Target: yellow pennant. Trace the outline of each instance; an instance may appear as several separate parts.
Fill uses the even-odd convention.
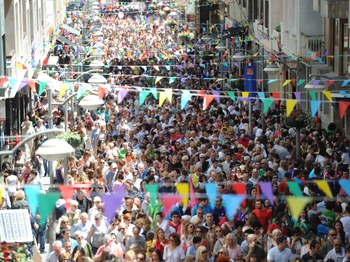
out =
[[[283,84],[283,87],[287,85],[292,81],[290,80],[285,80]]]
[[[332,99],[331,92],[329,91],[323,91],[323,93],[326,97],[328,100],[332,102],[333,100]]]
[[[159,66],[152,66],[158,71],[160,71]]]
[[[164,78],[159,76],[158,76],[155,81],[155,85],[156,84],[162,79]]]
[[[286,115],[287,117],[290,116],[290,115],[297,103],[297,100],[295,99],[289,99],[291,100],[286,100]]]
[[[309,197],[287,197],[287,203],[291,212],[291,213],[295,220],[299,220],[298,219],[302,211],[307,204],[313,201],[313,198]]]
[[[326,195],[327,196],[331,198],[333,198],[333,196],[329,186],[328,182],[324,180],[315,180],[315,182],[317,185]]]
[[[59,91],[59,96],[62,97],[63,97],[66,91],[68,90],[69,86],[66,84],[61,84]]]
[[[160,92],[159,95],[159,106],[163,106],[162,105],[168,97],[168,99],[171,104],[172,100],[172,89],[167,89],[165,90]]]
[[[180,196],[181,194],[182,198],[182,201],[184,206],[186,207],[188,206],[189,196],[189,184],[187,183],[180,183],[176,185],[176,188]]]
[[[242,92],[242,97],[244,98],[248,98],[249,96],[249,92]],[[245,99],[243,102],[245,106],[246,104],[247,103]]]

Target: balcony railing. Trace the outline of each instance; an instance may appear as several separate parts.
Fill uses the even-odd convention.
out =
[[[301,37],[301,55],[306,57],[307,56],[308,56],[312,59],[316,59],[324,54],[325,50],[324,35],[308,35],[302,34]]]

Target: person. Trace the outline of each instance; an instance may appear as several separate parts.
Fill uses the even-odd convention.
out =
[[[58,262],[59,260],[59,258],[62,252],[62,242],[60,241],[54,241],[52,245],[53,251],[47,255],[46,262]]]
[[[103,245],[104,241],[104,237],[108,230],[108,229],[105,224],[105,223],[102,222],[102,215],[100,214],[96,214],[95,217],[95,222],[93,223],[92,224],[86,240],[87,240],[88,243],[91,243],[93,254],[96,254],[97,251],[100,246]]]
[[[207,248],[204,246],[199,246],[197,249],[196,256],[196,260],[194,261],[199,262],[204,262],[208,260],[208,255]]]
[[[74,235],[75,240],[77,241],[77,245],[73,250],[73,254],[75,253],[76,249],[83,249],[84,251],[84,256],[91,258],[93,258],[94,255],[92,249],[91,245],[84,239],[83,234],[84,236],[83,232],[79,231],[76,231]]]
[[[147,247],[146,242],[146,240],[144,236],[140,234],[141,229],[140,228],[135,226],[132,231],[133,232],[133,236],[128,239],[125,246],[126,250],[128,250],[132,248],[132,246],[136,246],[137,248],[141,250],[146,251]]]
[[[176,233],[172,233],[169,237],[169,244],[166,245],[164,249],[163,259],[168,262],[183,262],[185,257],[184,251],[183,250],[180,245],[181,243],[179,235]]]
[[[95,255],[94,258],[95,261],[103,261],[102,259],[102,255],[105,250],[107,250],[116,257],[123,258],[123,251],[120,246],[119,246],[114,242],[112,237],[110,234],[106,234],[104,237],[104,245],[100,246]]]
[[[168,240],[165,235],[164,230],[162,228],[158,228],[156,231],[156,235],[154,241],[153,239],[152,247],[159,251],[163,256],[164,246],[168,244]]]
[[[85,255],[85,250],[81,247],[78,246],[74,251],[73,249],[72,260],[74,262],[88,262],[93,261],[90,258]]]
[[[330,250],[327,254],[324,259],[324,261],[327,261],[328,259],[332,259],[335,261],[342,261],[345,257],[345,250],[343,247],[342,240],[338,238],[336,238],[335,240],[334,238],[333,244],[334,248]]]
[[[287,246],[288,245],[286,236],[279,236],[277,239],[277,246],[270,249],[267,255],[267,261],[270,262],[287,262],[292,261],[292,259],[293,255],[291,251]]]
[[[253,211],[263,228],[263,233],[266,234],[269,226],[271,224],[272,216],[272,211],[264,207],[264,205],[263,200],[259,199],[255,201],[255,208]]]
[[[253,234],[249,234],[247,237],[247,247],[243,249],[243,257],[244,257],[246,261],[250,261],[250,257],[254,255],[255,256],[260,260],[262,260],[266,258],[266,254],[262,246],[257,243],[258,240],[257,235]]]
[[[17,172],[16,170],[12,170],[10,173],[10,175],[5,178],[5,185],[7,186],[6,188],[11,201],[12,204],[14,200],[17,192],[17,190],[20,186],[19,180],[17,176]]]
[[[192,242],[193,244],[187,248],[186,255],[186,256],[191,255],[196,256],[198,247],[200,246],[202,242],[202,238],[197,236],[194,236]]]
[[[313,261],[322,260],[322,257],[319,253],[320,245],[315,239],[311,241],[309,246],[310,248],[310,250],[300,258],[304,261]]]

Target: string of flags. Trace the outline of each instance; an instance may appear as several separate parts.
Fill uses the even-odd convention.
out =
[[[84,189],[88,192],[89,185],[85,184],[80,184],[76,185],[63,185],[59,186],[59,192],[54,192],[42,193],[39,185],[25,185],[23,188],[32,214],[40,213],[41,222],[46,221],[48,217],[52,212],[56,202],[61,196],[65,201],[66,208],[70,208],[70,202],[73,198],[75,191],[79,189]],[[150,195],[150,204],[154,205],[159,201],[163,207],[162,212],[167,216],[172,209],[178,202],[182,201],[184,205],[192,207],[197,204],[196,195],[194,191],[192,183],[178,183],[176,186],[176,194],[159,194],[157,184],[146,184],[146,190]],[[206,183],[205,188],[206,192],[205,195],[208,199],[211,207],[214,208],[216,198],[221,197],[226,210],[226,216],[230,221],[234,216],[238,207],[250,197],[246,193],[246,184],[241,182],[232,183],[232,188],[235,194],[225,194],[219,195],[217,191],[217,183]],[[307,204],[319,198],[316,197],[305,197],[302,192],[297,182],[291,181],[286,183],[292,195],[285,197],[287,203],[292,215],[295,219],[299,218],[301,212]],[[110,222],[114,217],[116,212],[121,211],[123,200],[127,193],[125,186],[115,186],[112,193],[101,194],[101,197],[104,203],[104,213]],[[273,191],[271,182],[258,182],[261,194],[256,197],[269,200],[270,204],[275,206]],[[328,182],[330,181],[322,180],[307,181],[307,183],[315,183],[322,192],[330,199],[334,198]],[[338,182],[342,189],[342,197],[346,197],[350,196],[350,180],[339,180]],[[6,187],[0,187],[0,203],[2,200],[2,192]]]
[[[295,99],[286,99],[281,97],[281,92],[248,92],[244,91],[240,92],[229,91],[227,92],[214,90],[210,93],[204,90],[181,90],[151,87],[129,86],[116,86],[118,94],[118,104],[122,103],[128,92],[139,92],[139,106],[143,105],[150,93],[159,103],[160,108],[167,99],[171,104],[173,100],[173,95],[180,95],[181,109],[184,109],[187,105],[195,97],[199,97],[203,99],[203,110],[207,109],[211,103],[215,100],[220,104],[220,98],[229,98],[234,102],[241,102],[245,105],[253,100],[260,99],[263,105],[262,112],[267,113],[270,107],[274,104],[278,104],[284,101],[286,106],[286,116],[288,117],[294,109],[297,104],[306,101],[301,99],[301,92],[293,92]],[[32,79],[23,79],[17,90],[13,90],[17,82],[16,78],[6,77],[0,77],[0,86],[4,85],[7,81],[12,93],[13,92],[17,93],[23,88],[28,85],[31,89],[35,90],[38,83],[39,89],[38,94],[41,95],[47,87],[59,90],[59,96],[63,98],[67,91],[75,91],[74,82],[66,82],[56,81],[52,82],[39,81]],[[342,120],[347,110],[350,105],[350,101],[333,101],[332,94],[339,94],[348,100],[350,96],[345,90],[331,92],[325,89],[322,93],[328,101],[318,100],[316,94],[319,93],[314,91],[308,92],[311,98],[310,104],[311,112],[311,117],[315,116],[322,102],[338,103],[339,109],[339,115]],[[77,99],[81,98],[87,91],[92,91],[91,85],[81,84],[78,90]],[[98,95],[101,100],[110,91],[105,85],[98,87]],[[283,86],[288,84],[286,81]],[[162,79],[158,79],[158,82]],[[174,91],[178,91],[176,94]]]

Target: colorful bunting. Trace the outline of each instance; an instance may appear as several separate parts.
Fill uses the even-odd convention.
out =
[[[153,96],[157,101],[158,97],[158,93],[157,88],[152,87],[150,88],[149,89]]]
[[[312,198],[310,197],[287,197],[286,200],[290,211],[295,220],[299,220],[298,219],[302,211],[308,203],[312,202]]]
[[[314,178],[315,172],[313,171],[315,171],[313,168],[309,174],[309,179],[310,179]]]
[[[266,98],[262,101],[263,103],[263,112],[265,115],[268,111],[268,110],[272,104],[273,104],[275,100],[271,98]]]
[[[71,202],[72,198],[73,200],[74,190],[75,190],[73,186],[71,185],[61,185],[60,188],[60,190],[62,197],[65,201],[65,206],[67,210],[69,209]]]
[[[175,205],[180,201],[182,200],[182,197],[178,195],[170,194],[161,194],[160,197],[161,201],[163,205],[163,211],[164,217],[168,216],[169,213],[174,205]]]
[[[147,184],[146,183],[145,188],[150,195],[150,204],[154,206],[155,204],[156,206],[156,201],[158,197],[158,185],[156,184]]]
[[[40,192],[40,185],[28,185],[24,187],[24,189],[26,196],[31,212],[32,215],[36,215],[38,210],[37,211],[39,204],[38,199]]]
[[[118,104],[121,104],[125,97],[128,93],[129,91],[126,89],[120,89],[118,92]]]
[[[340,101],[339,104],[339,109],[340,119],[343,119],[346,111],[350,104],[350,102],[342,101]]]
[[[287,117],[290,116],[291,112],[295,109],[294,108],[296,105],[298,101],[295,99],[289,99],[287,100],[286,101],[286,115]]]
[[[329,186],[328,182],[324,180],[315,180],[316,185],[323,191],[326,195],[327,196],[331,198],[333,197],[332,193]]]
[[[189,90],[182,90],[181,101],[181,110],[183,110],[187,104],[192,98],[192,96]]]
[[[279,99],[280,93],[278,92],[273,92],[271,93],[273,97],[275,100],[276,105],[279,105]]]
[[[297,84],[297,88],[298,87],[304,83],[306,81],[304,80],[298,80]]]
[[[193,207],[198,204],[198,202],[195,195],[195,191],[193,187],[192,179],[189,179],[190,195],[190,203],[189,207]]]
[[[283,87],[289,84],[291,81],[290,79],[286,80],[285,80],[283,84]]]
[[[215,97],[214,95],[204,95],[203,106],[203,110],[207,110],[205,109],[208,107]]]
[[[292,181],[288,181],[290,182],[287,182],[288,188],[289,186],[289,191],[294,195],[297,197],[299,197],[303,196],[303,194],[297,182]]]
[[[179,195],[180,194],[182,198],[183,205],[186,207],[188,206],[189,198],[190,189],[189,188],[189,184],[187,183],[180,183],[176,184],[176,188]]]
[[[56,201],[60,198],[60,193],[58,192],[52,192],[44,194],[39,194],[38,203],[38,212],[40,216],[40,224],[44,224],[47,220],[47,219],[52,212],[55,206]]]
[[[232,91],[228,92],[227,91],[228,96],[232,99],[232,101],[236,102],[236,97],[234,92]]]
[[[345,191],[348,196],[350,196],[350,180],[340,180],[338,181],[343,190]]]
[[[159,95],[159,106],[163,106],[162,105],[167,98],[168,98],[168,99],[171,104],[172,100],[172,89],[165,89],[165,90],[160,92]]]
[[[317,100],[316,96],[316,92],[313,91],[309,92],[309,93],[312,100]]]
[[[249,93],[250,92],[242,92],[242,97],[239,99],[244,102],[242,103],[245,105],[250,102]]]
[[[165,77],[158,76],[157,78],[156,76],[155,84],[157,84],[160,80],[164,78]]]
[[[295,97],[298,102],[299,104],[301,100],[301,93],[299,92],[294,92]]]
[[[311,110],[311,116],[314,117],[315,117],[321,103],[321,101],[317,100],[312,100],[311,102],[310,100]]]
[[[327,84],[327,88],[334,84],[335,80],[329,80]]]
[[[147,97],[151,92],[149,91],[140,91],[139,96],[139,104],[140,106],[144,104],[145,100]]]
[[[115,217],[116,213],[120,208],[121,207],[124,196],[124,192],[114,192],[116,193],[108,194],[103,194],[102,193],[101,198],[104,204],[103,212],[107,218],[108,222],[112,222]]]
[[[206,193],[208,197],[210,206],[214,211],[215,205],[215,203],[217,195],[217,184],[215,183],[205,183],[205,187]]]
[[[274,205],[274,201],[272,185],[270,182],[259,182],[259,185],[262,192],[270,202],[272,204],[270,205]]]
[[[333,100],[331,94],[331,92],[329,91],[323,91],[323,93],[326,97],[328,100],[332,102]]]
[[[244,195],[239,195],[225,194],[223,195],[222,196],[223,201],[226,211],[226,215],[227,219],[231,221],[236,213],[238,208],[241,204],[245,197]]]

